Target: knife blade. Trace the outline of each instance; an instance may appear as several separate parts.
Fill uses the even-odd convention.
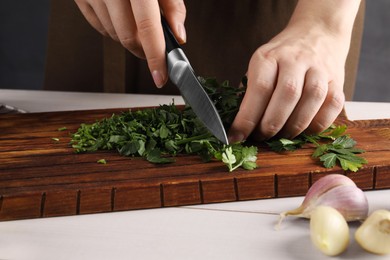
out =
[[[166,45],[168,73],[170,79],[178,88],[186,103],[188,103],[198,118],[215,137],[225,144],[228,144],[228,138],[222,122],[217,110],[212,101],[200,83],[189,61],[173,34],[167,22],[162,15],[161,19]]]

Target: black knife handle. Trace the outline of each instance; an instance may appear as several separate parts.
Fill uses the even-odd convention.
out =
[[[169,26],[165,18],[161,15],[161,21],[164,34],[165,41],[166,45],[166,52],[168,53],[173,50],[179,48],[181,48]]]

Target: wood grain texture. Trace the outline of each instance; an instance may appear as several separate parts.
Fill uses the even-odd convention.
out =
[[[364,157],[370,162],[357,173],[345,172],[340,168],[326,169],[316,160],[311,158],[312,148],[308,147],[294,152],[275,153],[259,145],[258,163],[260,167],[252,171],[240,170],[230,173],[222,163],[215,161],[204,163],[196,156],[178,155],[174,164],[157,165],[149,163],[141,158],[123,157],[113,151],[101,151],[93,153],[75,154],[70,145],[70,133],[75,132],[81,123],[90,123],[124,110],[98,110],[5,115],[0,115],[0,221],[8,220],[62,216],[117,211],[187,205],[304,195],[313,182],[325,175],[331,173],[345,174],[355,181],[360,188],[366,190],[390,188],[390,120],[350,121],[343,116],[339,116],[337,124],[348,124],[348,132],[358,143],[358,147],[366,150]],[[104,158],[108,164],[98,164],[97,161]],[[62,127],[66,127],[67,131],[57,131]],[[51,140],[59,137],[59,141]]]

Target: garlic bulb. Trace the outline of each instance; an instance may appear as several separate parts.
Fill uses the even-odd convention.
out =
[[[368,212],[368,202],[366,197],[362,190],[358,188],[352,180],[346,176],[339,174],[331,174],[323,177],[313,184],[308,191],[302,204],[297,208],[293,210],[281,212],[278,227],[284,218],[289,215],[295,215],[299,217],[310,218],[313,210],[318,206],[323,205],[333,207],[341,213],[347,221],[352,221],[366,219]]]
[[[369,216],[357,230],[355,234],[355,238],[359,245],[369,252],[377,254],[386,254],[390,253],[390,211],[386,210],[376,210]]]
[[[331,256],[335,256],[340,254],[345,251],[349,243],[349,228],[347,223],[343,216],[335,209],[331,207],[327,206],[319,206],[311,213],[310,226],[310,236],[313,243],[320,251],[327,255]]]
[[[341,213],[347,221],[352,221],[361,220],[366,218],[368,213],[368,202],[364,192],[360,189],[354,186],[337,186],[323,194],[315,200],[310,203],[305,210],[304,213],[305,216],[309,217],[313,209],[320,205],[329,206],[333,207]]]
[[[309,189],[302,204],[304,205],[310,201],[311,200],[321,195],[331,189],[338,186],[352,186],[356,187],[356,185],[351,179],[344,175],[340,174],[329,174],[317,180]]]

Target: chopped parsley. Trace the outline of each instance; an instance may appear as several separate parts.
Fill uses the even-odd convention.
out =
[[[171,163],[175,161],[175,156],[179,154],[198,154],[203,161],[218,160],[224,163],[228,168],[230,172],[240,168],[253,171],[257,166],[258,147],[254,146],[247,146],[244,142],[229,145],[225,145],[213,136],[198,119],[190,107],[186,106],[182,109],[172,103],[153,108],[148,108],[140,110],[131,110],[114,115],[91,124],[81,124],[78,130],[72,134],[71,144],[77,153],[90,152],[101,150],[117,150],[122,156],[137,156],[142,157],[152,163]],[[314,135],[302,134],[292,140],[284,138],[278,139],[271,139],[267,143],[271,149],[278,152],[285,151],[293,151],[300,148],[306,144],[315,144],[315,150],[311,157],[320,159],[325,168],[333,168],[337,163],[345,170],[356,171],[368,162],[358,155],[365,151],[355,148],[356,142],[345,133],[347,126],[342,126],[332,126],[320,134]],[[230,127],[237,113],[246,89],[246,78],[243,79],[243,88],[230,87],[228,80],[219,84],[215,78],[200,78],[201,83],[215,105],[226,130]]]
[[[175,161],[174,156],[178,154],[198,154],[203,161],[219,160],[226,164],[231,172],[240,167],[248,170],[256,168],[257,152],[257,147],[253,146],[247,147],[243,142],[231,145],[225,145],[213,136],[204,126],[188,105],[182,109],[173,104],[167,105],[162,105],[158,107],[124,112],[120,114],[116,114],[91,124],[81,124],[77,132],[73,133],[71,143],[76,152],[91,152],[99,150],[117,150],[122,156],[140,156],[153,163],[171,163]],[[201,79],[202,83],[210,97],[214,102],[226,129],[232,123],[241,102],[244,89],[231,87],[227,81],[220,84],[214,79]]]
[[[102,164],[107,164],[107,161],[104,159],[99,159],[97,162],[97,163]]]

